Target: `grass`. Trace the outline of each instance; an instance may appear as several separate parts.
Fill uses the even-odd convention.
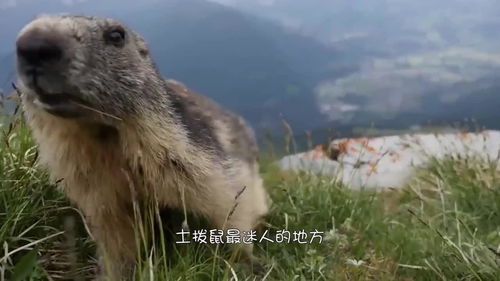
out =
[[[144,247],[139,255],[140,262],[136,269],[136,280],[396,280],[500,280],[500,170],[496,163],[484,163],[469,159],[455,159],[435,162],[418,173],[406,188],[376,193],[350,190],[331,180],[310,175],[281,173],[269,160],[262,163],[262,173],[273,201],[266,228],[273,234],[282,229],[310,232],[315,230],[324,231],[323,243],[257,243],[255,252],[267,269],[263,276],[255,277],[248,270],[232,263],[230,251],[224,246],[190,244],[171,247],[159,242],[153,249]],[[57,190],[55,183],[50,183],[46,173],[36,167],[36,149],[24,124],[17,119],[1,127],[0,158],[0,280],[86,280],[95,274],[95,247],[87,234],[79,212],[72,207]],[[157,214],[153,211],[144,218],[143,234],[137,236],[144,242],[152,235],[162,236],[163,232],[148,232]]]

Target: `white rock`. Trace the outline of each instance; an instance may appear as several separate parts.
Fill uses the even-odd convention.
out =
[[[483,131],[479,133],[429,134],[421,134],[351,139],[347,138],[335,140],[331,143],[331,148],[339,154],[335,160],[329,159],[320,146],[309,152],[286,156],[279,161],[280,169],[287,171],[301,171],[317,173],[327,176],[331,176],[352,188],[386,188],[403,186],[413,174],[417,167],[425,166],[433,159],[442,159],[446,157],[475,157],[490,161],[498,161],[500,149],[500,131]]]

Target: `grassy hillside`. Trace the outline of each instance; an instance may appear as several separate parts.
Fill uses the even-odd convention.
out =
[[[225,247],[190,244],[172,248],[160,242],[151,250],[141,250],[141,261],[136,270],[138,280],[391,280],[500,280],[500,171],[495,163],[478,163],[472,160],[460,160],[436,162],[423,171],[404,189],[377,193],[350,190],[326,178],[280,173],[270,160],[263,162],[262,173],[274,203],[267,221],[267,229],[273,234],[282,229],[310,232],[316,230],[325,232],[323,243],[273,243],[269,242],[257,243],[256,254],[267,269],[263,276],[254,277],[246,269],[231,263],[231,256]],[[19,119],[3,121],[0,148],[0,256],[0,280],[84,280],[95,273],[94,245],[87,235],[79,213],[57,192],[55,183],[50,183],[46,174],[36,166],[37,153],[27,129]],[[145,223],[140,241],[147,240],[149,223]]]

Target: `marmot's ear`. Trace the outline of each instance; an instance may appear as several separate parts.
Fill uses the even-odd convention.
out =
[[[139,34],[135,33],[136,43],[139,53],[142,57],[148,57],[149,55],[149,50],[148,46],[146,42]]]

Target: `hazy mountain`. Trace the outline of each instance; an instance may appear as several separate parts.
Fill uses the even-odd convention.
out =
[[[384,39],[377,44],[387,46],[397,42],[402,45],[398,49],[413,49],[404,43],[405,38],[410,43],[420,46],[436,46],[440,44],[449,44],[464,43],[468,44],[500,42],[499,38],[492,38],[490,31],[496,30],[500,21],[497,16],[500,9],[500,2],[493,0],[444,0],[440,1],[426,0],[415,1],[407,0],[350,1],[338,0],[316,0],[312,1],[292,0],[209,0],[222,3],[240,10],[274,20],[293,30],[313,36],[324,42],[334,43],[362,38],[379,38]],[[379,46],[369,46],[374,49]],[[418,38],[418,42],[411,40]]]
[[[344,77],[332,77],[319,83],[316,89],[316,98],[318,107],[332,123],[334,127],[368,126],[373,123],[381,127],[407,126],[424,122],[450,122],[472,117],[490,126],[500,127],[500,123],[492,118],[497,113],[493,106],[500,103],[500,63],[500,38],[493,35],[500,27],[500,2],[493,0],[446,0],[440,1],[424,0],[418,1],[402,0],[358,1],[326,0],[305,1],[295,0],[212,0],[246,12],[279,22],[290,30],[313,37],[354,59],[361,62],[357,71]]]

